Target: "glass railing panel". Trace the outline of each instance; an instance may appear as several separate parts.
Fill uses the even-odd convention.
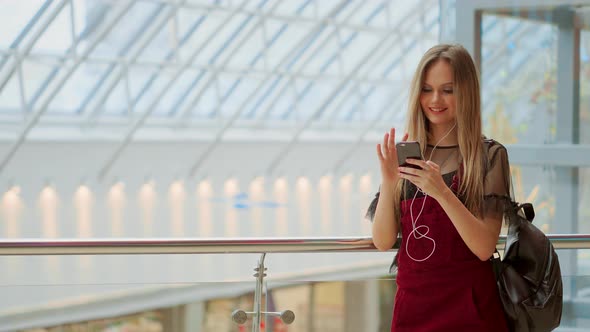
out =
[[[256,279],[252,275],[261,258],[261,254],[217,254],[171,255],[111,255],[61,256],[1,256],[0,264],[0,331],[43,331],[124,331],[123,327],[135,324],[145,331],[157,331],[161,320],[164,331],[216,331],[252,331],[252,313],[242,326],[232,321],[232,312],[239,309],[249,313],[254,311]],[[392,252],[376,252],[269,253],[265,257],[264,264],[267,269],[264,283],[266,294],[260,301],[262,311],[281,313],[290,309],[296,317],[288,327],[277,314],[262,321],[266,331],[388,331],[396,288],[394,276],[387,273],[394,253]],[[561,331],[581,331],[590,329],[590,249],[558,250],[564,276],[564,305]]]
[[[560,327],[555,331],[586,331],[590,330],[590,275],[579,275],[575,276],[563,276],[564,288],[564,305],[562,313],[562,319]]]
[[[195,299],[207,299],[232,298],[240,294],[253,294],[255,287],[254,270],[261,258],[261,254],[216,254],[180,255],[171,254],[167,255],[99,255],[43,256],[0,256],[0,324],[0,331],[14,331],[13,322],[33,322],[32,317],[65,317],[69,320],[78,317],[77,312],[82,307],[96,305],[97,315],[106,315],[110,317],[178,304],[189,303]],[[280,253],[266,255],[267,276],[282,281],[291,279],[304,280],[313,275],[315,280],[332,279],[347,271],[354,277],[359,278],[386,272],[394,253],[390,252],[344,252],[338,253]],[[103,310],[100,304],[114,302],[113,308],[121,307],[120,311]],[[253,311],[251,302],[233,307]],[[226,318],[231,321],[231,309]],[[31,316],[27,313],[37,313]],[[136,307],[135,303],[142,304]]]
[[[186,284],[144,284],[145,289],[162,289],[156,297],[160,302],[159,307],[149,300],[149,294],[129,293],[119,293],[120,298],[105,296],[101,299],[89,295],[80,297],[75,301],[56,301],[46,308],[29,311],[24,308],[3,308],[0,318],[0,331],[34,332],[129,331],[173,332],[177,331],[230,332],[252,331],[253,318],[250,314],[245,324],[238,324],[232,321],[232,313],[239,309],[249,312],[254,310],[254,282],[213,282]],[[261,331],[311,332],[316,331],[352,331],[389,332],[395,291],[395,280],[390,277],[355,280],[334,280],[268,281],[266,293],[261,302],[263,311],[280,313],[290,309],[296,317],[291,324],[285,324],[278,315],[268,316],[261,321]],[[590,301],[590,276],[565,277],[563,281],[568,284],[575,283],[580,287],[572,298],[565,298],[562,325],[555,331],[588,331],[590,327],[590,312],[588,308]],[[43,285],[34,288],[41,293],[62,292],[62,288],[73,288],[83,292],[81,285]],[[182,288],[186,295],[180,302],[169,301],[171,292]],[[93,290],[99,289],[108,295],[112,290],[111,286],[94,286]],[[18,292],[26,292],[30,286],[12,286]],[[1,287],[3,294],[6,289]]]
[[[4,297],[15,299],[20,296],[32,299],[37,292],[38,303],[22,303],[0,307],[0,331],[25,332],[127,332],[133,331],[150,332],[212,331],[243,331],[243,327],[233,322],[231,314],[233,310],[241,308],[252,312],[252,303],[254,286],[253,282],[150,283],[140,284],[126,284],[122,282],[116,285],[84,285],[80,284],[60,285],[1,285],[0,290]],[[46,301],[46,295],[60,295],[50,301]]]

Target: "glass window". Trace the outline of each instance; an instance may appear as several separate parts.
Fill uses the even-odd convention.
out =
[[[557,29],[552,25],[527,20],[501,17],[492,15],[484,15],[482,21],[482,112],[486,134],[506,144],[513,143],[541,144],[554,141],[556,121],[556,35]]]
[[[518,202],[528,202],[533,203],[535,211],[535,217],[534,222],[536,226],[546,233],[555,233],[558,228],[557,223],[566,222],[559,218],[555,218],[556,202],[556,180],[555,169],[551,167],[537,166],[524,166],[512,165],[511,170],[515,200]]]

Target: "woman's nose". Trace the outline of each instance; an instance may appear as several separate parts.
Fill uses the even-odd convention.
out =
[[[435,91],[434,91],[432,95],[432,100],[433,102],[437,102],[440,98],[441,97],[439,92]]]

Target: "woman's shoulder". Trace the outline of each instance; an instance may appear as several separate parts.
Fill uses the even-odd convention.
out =
[[[484,151],[488,153],[489,159],[492,159],[498,152],[502,151],[503,155],[507,152],[506,148],[503,144],[496,140],[492,138],[488,138],[484,136],[483,139],[484,147]]]
[[[494,138],[490,138],[483,136],[482,139],[484,144],[488,146],[489,147],[500,147],[505,148],[504,145],[495,139]]]
[[[506,147],[501,143],[494,139],[484,137],[483,141],[484,143],[484,155],[486,156],[485,160],[487,160],[487,165],[488,170],[492,168],[499,162],[502,164],[508,164],[508,153]]]

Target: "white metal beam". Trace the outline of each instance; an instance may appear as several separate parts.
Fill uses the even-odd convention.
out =
[[[456,40],[462,44],[469,52],[472,56],[477,69],[481,71],[481,24],[482,16],[481,11],[477,10],[475,2],[471,0],[456,0]]]
[[[25,79],[23,75],[22,67],[22,63],[21,62],[18,66],[18,74],[19,88],[21,107],[21,112],[18,112],[22,114],[23,114],[23,118],[24,114],[28,113],[26,95],[26,91],[24,81],[25,83]]]
[[[553,16],[558,29],[557,52],[557,88],[556,142],[566,144],[580,144],[580,30],[574,26],[574,11],[570,8],[561,7],[554,10]],[[557,167],[555,171],[556,185],[554,189],[555,195],[555,215],[562,219],[558,219],[553,228],[560,233],[568,232],[579,232],[580,190],[580,172],[578,167]],[[560,257],[561,269],[565,275],[578,275],[578,253],[569,253]],[[577,287],[575,283],[566,286],[563,293],[573,297],[577,292]]]
[[[74,1],[73,0],[69,0],[69,4],[70,12],[69,10],[70,27],[70,31],[71,39],[73,44],[71,46],[71,53],[75,58],[77,55],[77,46],[79,41],[78,41],[76,32],[77,32],[76,26],[75,15]]]

